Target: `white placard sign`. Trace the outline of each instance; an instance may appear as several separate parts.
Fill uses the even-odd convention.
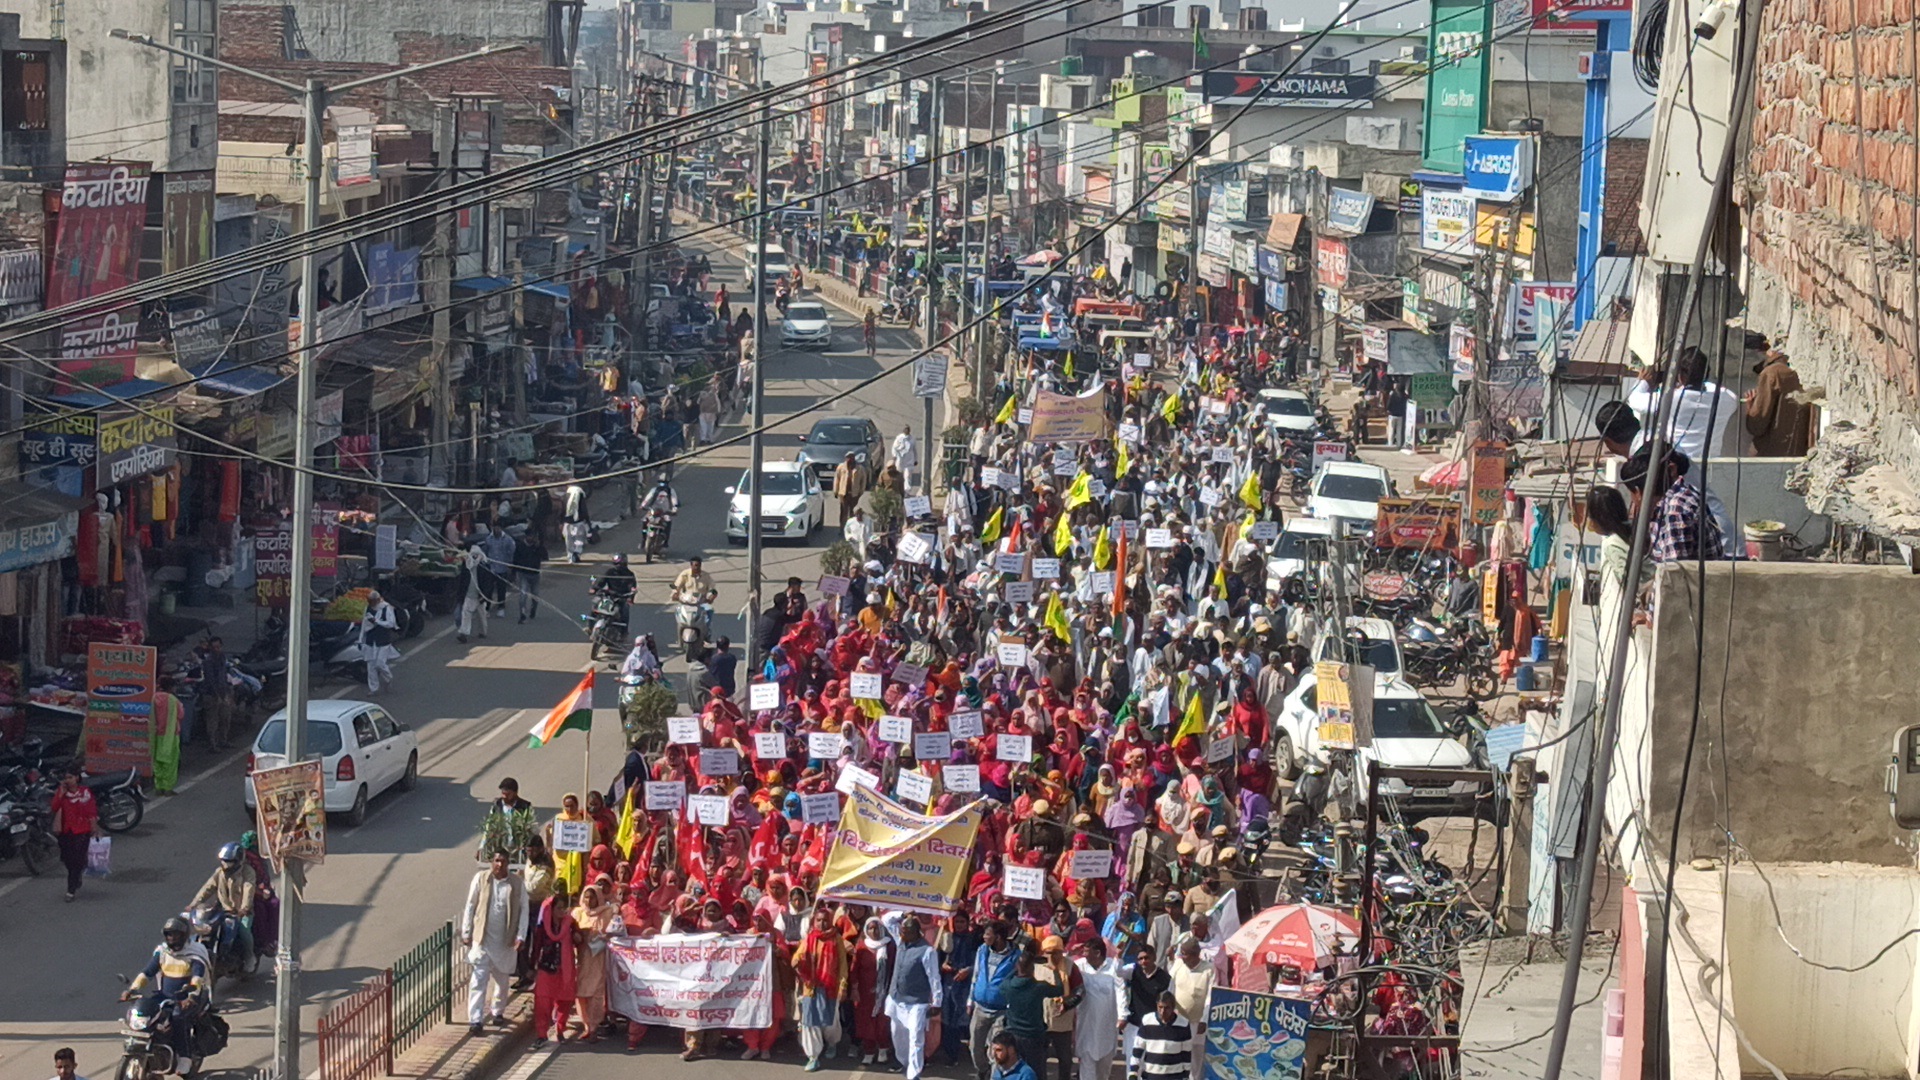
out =
[[[1229,446],[1213,446],[1211,450],[1211,463],[1231,465],[1234,461],[1234,450]]]
[[[1317,441],[1313,444],[1312,469],[1317,473],[1326,462],[1346,461],[1346,447],[1344,443],[1336,441]]]
[[[1024,667],[1027,663],[1029,652],[1028,646],[1024,644],[1003,642],[997,646],[996,655],[999,664],[1004,667]]]
[[[975,764],[948,764],[943,767],[942,775],[945,786],[948,791],[956,793],[970,793],[979,791],[979,767]]]
[[[881,740],[898,744],[910,743],[912,739],[912,721],[908,717],[884,715],[879,719],[878,734]]]
[[[913,735],[914,758],[923,761],[936,761],[945,760],[951,753],[951,734],[947,732],[924,732]]]
[[[1095,477],[1090,479],[1088,490],[1090,495],[1096,499],[1104,499],[1108,492],[1107,486],[1102,479]]]
[[[1258,542],[1269,542],[1277,539],[1280,531],[1280,523],[1273,521],[1255,521],[1248,532],[1248,539]]]
[[[1014,553],[1000,553],[995,556],[995,569],[998,573],[1018,575],[1024,571],[1026,558],[1024,554]]]
[[[833,575],[822,575],[818,581],[818,590],[824,596],[845,596],[850,590],[851,579],[847,576]]]
[[[835,790],[845,794],[851,794],[854,786],[864,786],[872,790],[879,790],[880,776],[858,766],[849,765],[843,768],[835,785]]]
[[[700,752],[700,773],[706,776],[729,776],[738,775],[740,771],[739,752],[730,746],[721,748],[703,748]]]
[[[931,801],[933,794],[933,781],[931,777],[912,771],[906,771],[899,774],[896,781],[896,793],[903,802],[909,805],[923,806]]]
[[[674,744],[697,745],[701,740],[701,731],[698,717],[681,717],[677,716],[668,718],[668,732],[669,742]]]
[[[1140,425],[1133,422],[1125,422],[1118,425],[1117,432],[1118,439],[1122,442],[1135,445],[1139,444],[1142,434]]]
[[[852,673],[850,677],[850,692],[855,699],[879,700],[882,696],[884,687],[884,678],[877,673]]]
[[[808,736],[808,753],[811,758],[823,760],[833,760],[838,758],[844,750],[844,737],[836,732],[811,732]]]
[[[1015,418],[1017,423],[1023,425],[1030,425],[1033,417],[1033,409],[1029,407],[1021,407],[1017,409]]]
[[[1093,596],[1111,596],[1114,591],[1115,571],[1095,571],[1090,576],[1090,584]]]
[[[925,565],[930,563],[934,545],[926,536],[915,532],[905,532],[896,545],[896,554],[900,560],[911,564]]]
[[[903,509],[908,520],[932,516],[932,505],[930,496],[908,496],[903,503]]]
[[[1135,368],[1146,369],[1153,367],[1153,358],[1151,353],[1142,352],[1132,353],[1132,363]]]
[[[778,709],[781,705],[781,692],[779,682],[763,682],[749,685],[749,700],[750,710],[761,711]]]
[[[1235,755],[1235,741],[1230,737],[1220,737],[1212,740],[1208,745],[1205,756],[1206,762],[1211,764],[1229,760]]]
[[[1111,877],[1114,856],[1112,852],[1101,850],[1077,850],[1072,852],[1069,873],[1075,880],[1086,880]]]
[[[590,852],[593,826],[591,819],[582,821],[554,821],[554,850],[558,852]]]
[[[1211,416],[1224,417],[1229,414],[1230,404],[1226,399],[1218,398],[1207,400],[1207,411]]]
[[[1199,493],[1199,501],[1205,507],[1211,508],[1219,505],[1222,499],[1220,491],[1210,487],[1201,489]]]
[[[692,820],[702,825],[720,827],[726,827],[730,822],[730,805],[727,797],[716,795],[697,795],[688,797],[687,807]]]
[[[1032,735],[1000,734],[996,742],[996,760],[1017,763],[1026,763],[1032,759]]]
[[[1169,528],[1146,528],[1145,533],[1145,546],[1149,549],[1165,549],[1173,547],[1173,542]]]
[[[983,716],[980,710],[967,710],[953,712],[948,719],[948,733],[957,739],[976,738],[984,734]]]
[[[991,488],[1001,486],[1002,471],[994,467],[983,467],[981,474],[981,482],[982,486]]]
[[[1007,898],[1030,900],[1044,900],[1046,896],[1046,870],[1038,867],[1006,866],[1004,870],[1003,883],[1003,893]]]
[[[928,669],[926,665],[906,663],[896,665],[891,675],[891,681],[898,682],[909,687],[913,687],[923,685],[927,679]]]
[[[644,806],[647,811],[677,811],[683,804],[686,797],[686,791],[684,783],[676,781],[649,781],[645,783],[644,798]]]
[[[1079,472],[1077,463],[1073,459],[1069,458],[1065,460],[1056,460],[1052,469],[1052,475],[1059,477],[1075,476]]]
[[[835,791],[801,796],[801,821],[806,824],[827,823],[837,822],[840,816],[840,795]]]
[[[765,760],[785,757],[787,750],[787,740],[784,734],[776,732],[755,733],[755,753],[758,758]]]
[[[997,486],[1008,491],[1016,491],[1020,486],[1020,478],[1018,472],[1010,470],[999,470],[997,476]]]
[[[1036,580],[1057,580],[1060,576],[1061,567],[1059,558],[1034,558],[1032,565],[1032,577]]]
[[[1002,588],[1002,599],[1009,604],[1020,603],[1031,603],[1034,598],[1034,581],[1015,581],[1005,583]]]

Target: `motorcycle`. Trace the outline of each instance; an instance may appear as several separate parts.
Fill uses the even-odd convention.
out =
[[[210,1001],[193,1016],[182,1016],[175,1002],[164,999],[149,1011],[148,998],[142,995],[128,1005],[122,1019],[123,1058],[114,1075],[116,1080],[158,1080],[169,1075],[187,1078],[197,1075],[206,1058],[225,1051],[231,1030]],[[172,1026],[177,1023],[189,1024],[191,1055],[184,1061],[179,1060],[171,1039]]]
[[[51,830],[50,814],[40,808],[44,803],[40,791],[25,787],[11,787],[0,795],[0,863],[18,854],[30,875],[37,876],[60,868],[59,845]]]
[[[677,604],[676,621],[676,633],[683,657],[690,661],[704,649],[711,629],[713,611],[711,602],[683,593],[675,598]]]
[[[643,555],[646,563],[651,564],[657,558],[665,555],[671,526],[672,515],[661,511],[650,511],[643,525]]]
[[[144,818],[146,797],[140,783],[139,771],[131,768],[124,776],[117,774],[95,777],[86,777],[82,782],[93,792],[98,808],[98,818],[101,828],[112,833],[126,832],[138,826]]]
[[[621,654],[627,642],[628,630],[627,604],[624,598],[596,589],[593,593],[591,612],[579,616],[588,632],[590,647],[590,660],[596,662],[606,653]]]

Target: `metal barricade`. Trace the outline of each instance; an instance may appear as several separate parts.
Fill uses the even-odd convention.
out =
[[[452,1021],[453,973],[452,955],[453,927],[450,922],[394,963],[391,969],[394,1054],[403,1053],[436,1023]]]
[[[392,1024],[392,976],[390,971],[384,971],[364,981],[354,992],[320,1016],[317,1033],[320,1080],[372,1080],[391,1074],[393,1051]]]

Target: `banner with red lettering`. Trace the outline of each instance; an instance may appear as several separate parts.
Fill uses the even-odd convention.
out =
[[[770,942],[762,937],[712,934],[670,934],[647,938],[613,937],[608,944],[608,1008],[643,1024],[694,1030],[766,1028],[772,1021],[773,980]]]
[[[72,163],[66,169],[57,220],[52,264],[47,269],[45,306],[53,308],[117,290],[135,282],[147,214],[151,164],[144,162]],[[61,368],[76,382],[104,385],[132,378],[139,317],[136,307],[72,321],[61,329]]]

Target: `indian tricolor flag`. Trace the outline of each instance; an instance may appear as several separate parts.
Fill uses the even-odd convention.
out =
[[[569,729],[590,732],[591,727],[595,673],[589,669],[574,689],[542,719],[530,729],[529,749],[541,747]]]

